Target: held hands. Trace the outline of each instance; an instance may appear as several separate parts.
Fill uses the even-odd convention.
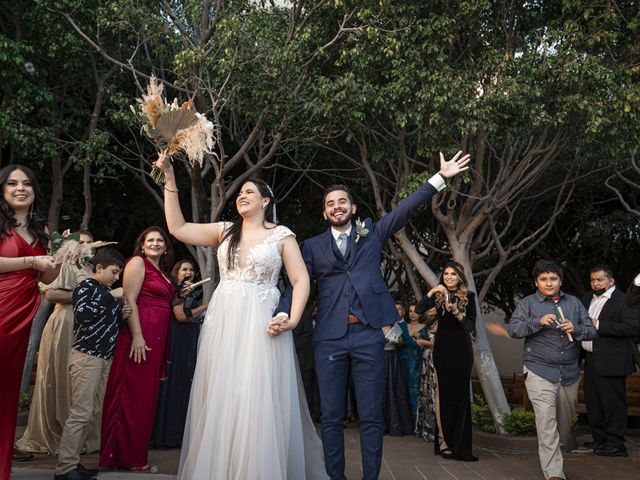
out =
[[[129,358],[133,358],[135,363],[141,363],[142,361],[146,361],[146,351],[150,351],[152,349],[147,346],[143,336],[142,335],[138,335],[133,337]]]
[[[272,319],[267,328],[267,333],[271,336],[278,336],[287,331],[292,330],[292,326],[289,320],[290,320],[288,316],[284,315],[278,315]]]
[[[463,151],[458,151],[454,157],[450,160],[446,161],[444,156],[442,152],[440,152],[440,175],[445,178],[451,178],[459,173],[468,169],[469,168],[467,165],[470,161],[470,156],[471,155],[467,154],[461,157]]]

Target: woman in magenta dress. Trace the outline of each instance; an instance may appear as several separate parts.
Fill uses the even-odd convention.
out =
[[[41,193],[34,174],[29,168],[18,165],[9,165],[0,170],[0,185],[2,189],[0,200],[0,376],[4,390],[0,396],[0,480],[9,480],[11,468],[20,386],[32,320],[40,303],[38,281],[48,284],[56,278],[59,268],[54,259],[47,255],[48,236],[45,225],[47,220],[41,213]]]
[[[173,262],[173,253],[167,234],[159,227],[148,227],[137,239],[134,254],[125,267],[123,278],[126,302],[131,305],[133,311],[126,326],[120,331],[106,390],[103,408],[101,440],[100,466],[114,468],[126,468],[136,471],[149,471],[148,452],[153,426],[160,382],[164,374],[165,357],[172,302],[176,291],[166,267]]]

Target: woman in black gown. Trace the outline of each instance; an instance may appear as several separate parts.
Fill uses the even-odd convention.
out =
[[[189,294],[179,303],[173,307],[173,316],[171,322],[169,358],[166,365],[167,377],[161,381],[152,442],[156,446],[175,448],[181,446],[192,381],[195,368],[200,327],[207,305],[202,305],[202,289]],[[181,260],[175,264],[172,270],[172,278],[175,283],[180,286],[193,282],[196,272],[195,263],[190,260]]]
[[[472,452],[472,432],[470,398],[470,381],[473,359],[471,336],[475,332],[476,307],[474,294],[468,290],[463,268],[459,263],[450,260],[445,265],[438,284],[426,294],[416,307],[416,312],[422,314],[432,307],[436,307],[438,326],[434,341],[433,358],[436,375],[436,411],[437,437],[435,443],[435,454],[440,454],[443,458],[467,461],[478,461]]]

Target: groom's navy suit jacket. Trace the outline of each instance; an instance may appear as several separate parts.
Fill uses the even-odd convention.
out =
[[[340,253],[330,229],[319,235],[305,241],[301,252],[310,276],[316,279],[318,291],[318,311],[313,336],[314,341],[329,340],[343,337],[347,331],[348,325],[347,318],[350,313],[349,293],[355,291],[359,300],[359,305],[364,314],[363,321],[375,329],[393,323],[399,319],[393,299],[381,274],[381,252],[386,241],[396,232],[404,227],[421,206],[429,201],[438,191],[430,183],[426,182],[379,221],[375,223],[368,217],[364,222],[369,233],[356,242],[357,232],[356,225],[352,227],[347,249],[344,258]],[[281,297],[280,303],[276,312],[289,312],[291,303],[291,285]]]

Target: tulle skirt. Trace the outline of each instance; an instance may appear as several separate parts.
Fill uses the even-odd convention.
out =
[[[269,337],[267,327],[278,300],[279,292],[273,287],[236,282],[222,281],[215,291],[200,333],[199,348],[186,423],[178,476],[180,480],[224,479],[231,480],[327,479],[322,458],[322,445],[310,417],[301,381],[291,331],[277,337]]]

